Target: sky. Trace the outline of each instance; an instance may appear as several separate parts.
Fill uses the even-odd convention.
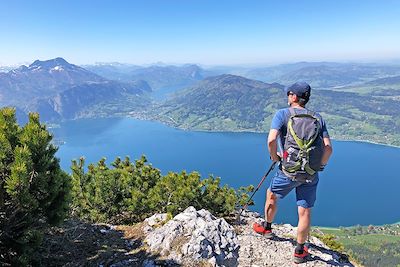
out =
[[[92,64],[96,62],[116,62],[136,64],[148,64],[159,62],[172,64],[195,63],[205,65],[271,64],[304,61],[375,61],[400,59],[400,1],[382,0],[371,1],[339,0],[332,1],[312,0],[278,0],[274,1],[242,0],[135,0],[128,1],[109,0],[15,0],[11,1],[0,1],[0,65],[13,65],[32,62],[37,59],[44,60],[61,56],[73,64]]]

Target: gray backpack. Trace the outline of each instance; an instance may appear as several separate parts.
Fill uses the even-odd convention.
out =
[[[293,108],[289,108],[290,113],[290,117],[288,121],[282,163],[282,171],[293,180],[304,182],[311,182],[315,177],[315,173],[320,169],[323,152],[322,128],[320,120],[315,114],[315,112],[307,110],[307,113],[303,114],[296,114],[295,109]]]

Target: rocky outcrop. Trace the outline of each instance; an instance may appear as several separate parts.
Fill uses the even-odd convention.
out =
[[[225,219],[217,218],[205,210],[197,211],[194,207],[190,207],[167,222],[167,214],[157,214],[145,220],[143,230],[146,236],[144,241],[150,253],[161,255],[167,263],[169,258],[171,265],[194,266],[256,266],[293,266],[293,253],[295,244],[296,228],[288,224],[282,225],[273,225],[275,237],[268,239],[254,232],[251,227],[254,222],[262,220],[258,213],[244,212],[241,220],[232,225],[228,224]],[[301,266],[353,266],[343,254],[328,249],[318,238],[311,237],[308,246],[311,255],[306,263],[301,264]],[[149,260],[145,262],[145,266],[156,266],[155,261]]]
[[[177,262],[181,263],[197,261],[206,261],[213,266],[238,266],[239,250],[239,242],[234,228],[223,219],[214,217],[211,213],[203,209],[198,211],[194,207],[189,207],[183,212],[179,214],[162,226],[153,230],[145,227],[149,233],[144,241],[149,247],[150,251],[158,253],[163,256],[169,256]],[[154,219],[148,219],[149,226],[154,225]],[[167,217],[158,215],[158,219]]]

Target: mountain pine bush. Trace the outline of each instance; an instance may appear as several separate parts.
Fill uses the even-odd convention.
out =
[[[57,148],[51,144],[52,136],[40,122],[38,113],[29,113],[29,121],[25,126],[21,127],[16,123],[15,108],[1,108],[0,113],[0,265],[27,265],[30,259],[30,255],[41,242],[41,229],[49,224],[53,225],[62,221],[68,209],[70,185],[70,177],[60,169],[59,161],[55,156]]]
[[[149,209],[148,196],[150,188],[154,187],[161,177],[159,170],[146,163],[147,159],[143,157],[133,163],[127,156],[123,162],[119,157],[111,164],[113,168],[109,168],[105,163],[105,158],[101,159],[97,164],[89,164],[87,174],[84,169],[85,161],[83,157],[78,160],[72,160],[72,199],[71,214],[91,222],[102,222],[125,223],[141,220],[154,211]]]
[[[118,157],[109,167],[105,163],[105,158],[101,159],[97,164],[90,164],[86,173],[84,158],[72,161],[72,204],[71,211],[72,215],[93,222],[129,223],[138,222],[155,213],[168,213],[174,216],[189,206],[193,206],[198,209],[204,208],[217,215],[225,216],[229,214],[248,197],[249,188],[241,189],[239,194],[232,188],[220,185],[220,178],[209,177],[202,180],[199,173],[195,172],[188,173],[184,171],[180,173],[170,172],[163,177],[160,171],[147,162],[147,157],[144,156],[132,163],[128,157],[123,161]]]

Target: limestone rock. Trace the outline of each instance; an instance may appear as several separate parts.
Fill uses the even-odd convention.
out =
[[[238,239],[233,227],[226,222],[225,219],[215,217],[210,213],[203,209],[198,211],[193,207],[189,207],[183,212],[177,215],[164,225],[149,232],[145,240],[151,251],[159,253],[164,256],[170,255],[178,262],[182,262],[186,259],[204,260],[214,266],[238,266],[239,248]]]
[[[232,226],[223,219],[214,217],[211,213],[203,209],[197,211],[194,207],[190,207],[166,223],[166,214],[157,214],[145,220],[145,224],[148,229],[145,240],[149,253],[155,255],[160,255],[164,262],[164,266],[209,266],[246,267],[269,266],[273,267],[290,266],[300,266],[293,264],[293,255],[295,246],[296,228],[289,224],[273,225],[273,231],[275,235],[271,240],[252,231],[252,224],[263,220],[258,213],[246,211],[242,212],[240,220]],[[354,267],[348,260],[346,256],[331,250],[315,237],[311,237],[308,244],[310,255],[309,259],[301,266],[308,267],[346,266]],[[160,266],[154,261],[149,259],[143,262],[143,266]]]

